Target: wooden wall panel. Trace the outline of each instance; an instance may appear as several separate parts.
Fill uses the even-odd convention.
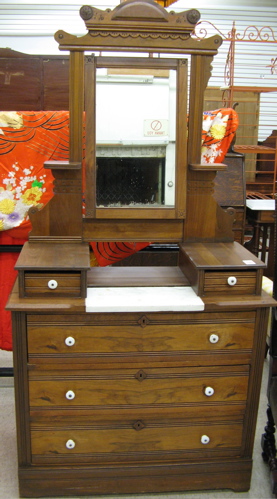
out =
[[[41,110],[42,108],[41,98],[42,80],[41,61],[39,57],[14,58],[0,57],[0,111],[15,111]]]
[[[43,71],[44,85],[43,89],[44,95],[44,110],[69,110],[69,58],[58,59],[48,58],[43,60]]]
[[[21,53],[8,49],[0,49],[0,111],[29,111],[52,110],[56,111],[69,109],[69,56],[63,56],[31,55]]]

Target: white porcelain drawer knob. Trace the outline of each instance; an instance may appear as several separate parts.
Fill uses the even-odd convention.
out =
[[[66,443],[66,448],[69,449],[73,449],[75,446],[75,442],[71,439],[69,439]]]
[[[210,438],[206,435],[202,435],[201,438],[201,443],[205,445],[209,443],[210,442]]]
[[[70,390],[69,389],[66,393],[66,395],[65,395],[68,400],[73,400],[75,398],[75,394],[74,391]]]
[[[58,286],[58,282],[56,280],[52,279],[48,281],[48,285],[49,289],[56,289]]]
[[[75,343],[75,339],[72,337],[67,337],[65,340],[65,344],[68,346],[73,346]]]
[[[205,388],[204,392],[207,397],[209,397],[213,395],[214,393],[214,389],[211,387],[209,386]]]
[[[227,280],[229,286],[234,286],[237,282],[237,278],[234,276],[229,276]]]
[[[218,342],[219,340],[219,336],[216,334],[211,334],[209,338],[210,343],[214,343],[213,344]]]

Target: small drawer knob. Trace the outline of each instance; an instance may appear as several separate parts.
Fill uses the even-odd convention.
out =
[[[234,276],[229,276],[227,280],[229,286],[234,286],[237,282],[237,278]]]
[[[56,280],[52,279],[48,281],[48,285],[49,289],[56,289],[58,286],[58,282]]]
[[[73,346],[75,343],[75,339],[72,337],[67,337],[65,340],[65,344],[68,346]]]
[[[67,444],[65,444],[67,449],[73,449],[75,446],[75,444],[74,440],[70,439],[65,443]]]
[[[73,400],[75,398],[75,394],[74,391],[70,390],[69,389],[66,393],[66,395],[65,395],[68,400]]]
[[[211,387],[209,386],[205,388],[204,392],[207,397],[209,397],[213,395],[214,393],[214,389]]]
[[[206,435],[202,435],[201,438],[201,443],[205,445],[209,443],[210,442],[210,438]]]
[[[210,343],[213,343],[214,344],[218,342],[219,340],[219,336],[216,334],[211,334],[209,338]]]

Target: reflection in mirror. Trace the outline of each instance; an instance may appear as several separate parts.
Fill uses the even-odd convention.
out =
[[[124,71],[113,68],[98,68],[96,83],[96,151],[97,173],[96,189],[97,207],[148,207],[173,207],[175,203],[175,149],[176,127],[176,70],[147,70],[148,74],[144,74],[144,70],[137,69]]]

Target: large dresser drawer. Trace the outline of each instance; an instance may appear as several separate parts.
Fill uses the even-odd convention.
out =
[[[69,317],[62,316],[58,319],[53,316],[42,316],[29,315],[27,323],[28,327],[28,342],[29,360],[53,362],[55,358],[61,358],[65,361],[72,356],[76,359],[77,353],[79,359],[94,358],[97,363],[101,357],[112,359],[119,356],[125,357],[135,353],[140,357],[148,353],[164,355],[203,352],[207,355],[211,352],[238,352],[252,349],[255,318],[255,313],[250,311],[239,313],[212,314],[196,313],[180,315],[174,321],[170,322],[170,316],[165,314],[156,316],[152,315],[140,317],[132,316],[122,317],[121,324],[111,318],[108,324],[101,323],[101,317],[95,317],[95,322],[89,322],[87,316],[82,319],[77,320],[75,316]]]
[[[139,459],[145,461],[163,461],[173,456],[184,459],[193,459],[193,454],[197,455],[200,450],[202,459],[209,455],[221,456],[240,455],[242,442],[242,422],[212,424],[200,423],[198,425],[188,424],[178,421],[167,422],[162,420],[152,421],[138,419],[131,421],[122,421],[115,423],[92,424],[82,428],[78,427],[33,426],[31,433],[31,445],[32,459],[34,463],[77,462],[90,462],[94,460],[102,462],[117,462],[124,459],[130,461]]]
[[[116,407],[123,406],[147,406],[160,407],[177,405],[215,403],[225,403],[229,404],[240,401],[246,401],[248,384],[248,366],[234,367],[227,367],[223,373],[222,368],[215,366],[205,371],[201,368],[181,368],[159,369],[143,368],[138,370],[130,369],[89,371],[87,374],[74,376],[62,374],[57,378],[44,373],[38,376],[30,372],[29,387],[29,402],[31,407],[59,407],[68,408],[77,407],[82,408],[106,406]]]

